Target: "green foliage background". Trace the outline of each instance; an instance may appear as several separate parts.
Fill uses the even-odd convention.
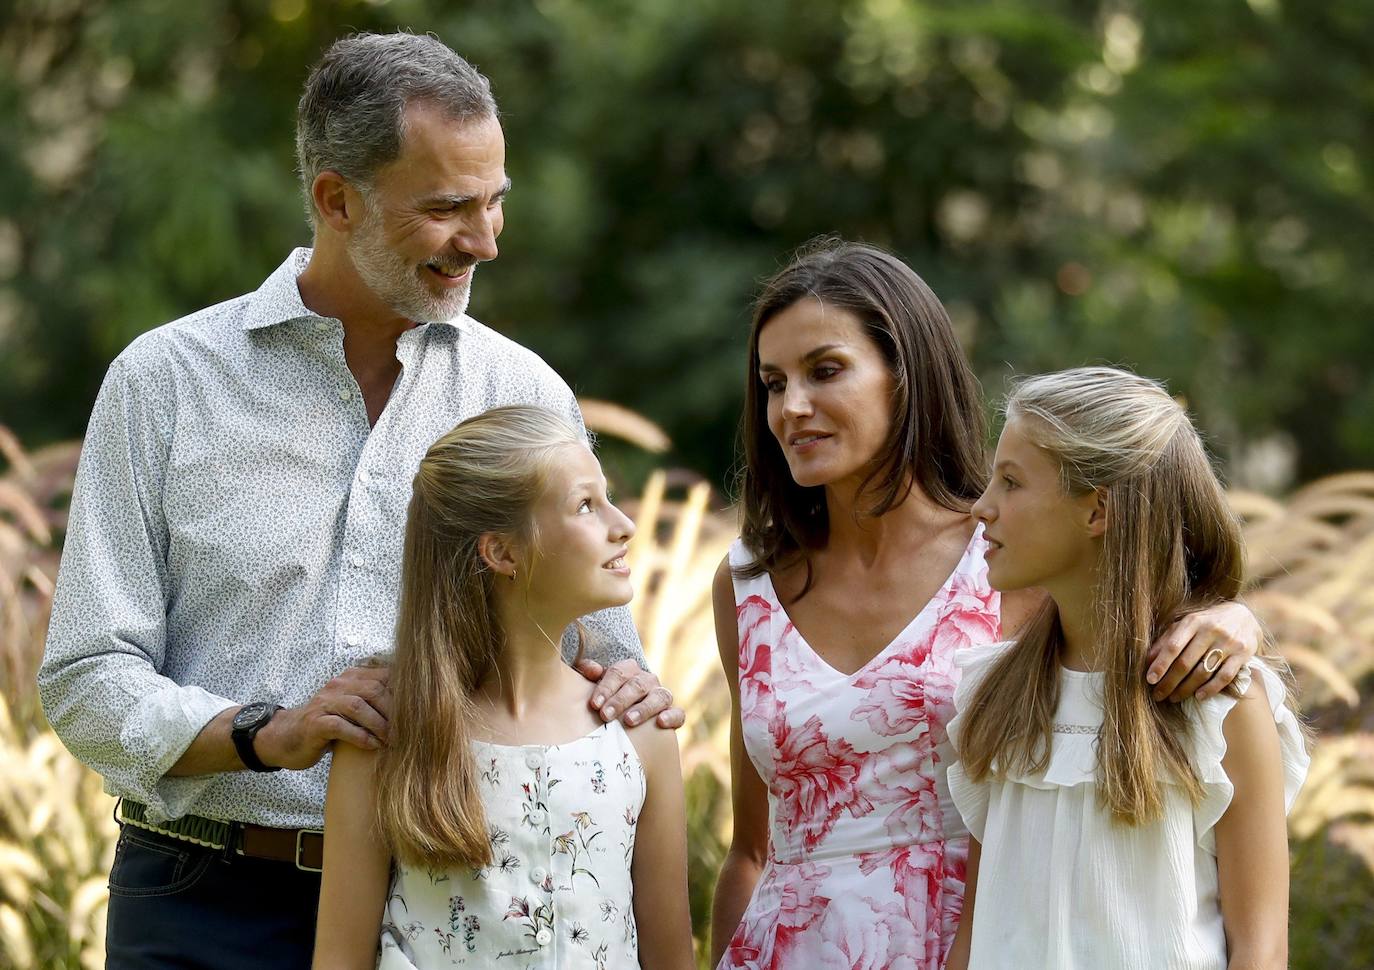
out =
[[[140,331],[256,286],[292,246],[309,242],[293,175],[293,104],[307,69],[327,43],[352,29],[433,31],[490,75],[504,115],[513,185],[500,259],[480,273],[472,312],[540,351],[586,395],[615,399],[661,422],[676,440],[676,461],[724,478],[743,389],[742,346],[753,289],[797,244],[831,231],[895,247],[944,297],[993,396],[1006,374],[1104,360],[1136,365],[1188,397],[1222,454],[1236,459],[1277,432],[1297,444],[1297,477],[1374,464],[1374,277],[1366,265],[1373,250],[1374,14],[1366,0],[1091,1],[1081,0],[547,0],[512,2],[253,0],[9,0],[0,12],[0,414],[30,443],[79,435],[107,361]]]
[[[433,31],[490,75],[504,115],[513,185],[499,259],[478,274],[473,314],[543,353],[584,395],[617,400],[659,421],[676,441],[671,460],[726,480],[741,397],[749,300],[758,282],[812,235],[833,232],[893,247],[943,296],[992,397],[1007,375],[1104,360],[1137,366],[1187,397],[1235,477],[1276,485],[1253,456],[1292,449],[1297,480],[1374,463],[1374,36],[1370,0],[733,0],[0,0],[0,420],[30,445],[79,437],[108,361],[141,331],[254,287],[308,234],[293,172],[294,103],[308,68],[331,40],[354,29]],[[1294,966],[1369,963],[1368,873],[1358,860],[1316,840],[1294,846]],[[694,910],[701,924],[722,846],[711,832],[727,801],[709,781],[692,786]]]

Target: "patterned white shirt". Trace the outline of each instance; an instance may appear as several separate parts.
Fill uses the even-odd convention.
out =
[[[231,706],[259,699],[296,707],[343,669],[391,648],[397,604],[404,525],[414,473],[429,444],[465,418],[503,404],[542,404],[581,424],[575,398],[566,383],[536,354],[470,319],[416,326],[397,341],[402,372],[375,428],[344,357],[341,322],[308,311],[295,283],[311,252],[299,248],[254,292],[142,334],[112,363],[99,393],[80,460],[39,685],[46,716],[70,750],[104,777],[107,791],[146,803],[151,820],[190,814],[283,827],[320,826],[329,758],[310,770],[261,774],[245,771],[190,777],[164,776],[209,720]],[[628,609],[590,616],[597,659],[644,658]]]

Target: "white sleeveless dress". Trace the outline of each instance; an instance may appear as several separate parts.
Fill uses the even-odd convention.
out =
[[[637,754],[620,722],[612,722],[573,742],[556,746],[508,746],[474,742],[494,859],[487,868],[438,871],[397,866],[386,902],[378,970],[432,970],[455,967],[525,970],[630,970],[639,968],[636,926],[632,906],[631,866],[638,818],[646,793],[645,775]]]

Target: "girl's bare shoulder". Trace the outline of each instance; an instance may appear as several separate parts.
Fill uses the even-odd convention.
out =
[[[376,750],[366,750],[344,742],[336,742],[331,752],[330,778],[366,779],[370,781],[375,772],[380,753]]]
[[[675,729],[660,727],[653,718],[633,727],[626,727],[627,735],[646,770],[651,775],[669,765],[677,766],[679,755],[677,733]]]

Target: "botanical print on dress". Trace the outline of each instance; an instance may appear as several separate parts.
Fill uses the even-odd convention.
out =
[[[644,771],[623,727],[616,723],[600,727],[582,739],[560,746],[503,746],[475,743],[492,857],[490,865],[450,871],[397,867],[386,903],[380,970],[460,967],[523,970],[618,970],[639,967],[630,875],[637,821],[646,793]]]
[[[964,646],[995,642],[1000,634],[1000,597],[987,584],[980,527],[949,578],[900,634],[859,671],[843,675],[820,658],[794,628],[767,575],[734,581],[739,639],[739,694],[745,747],[770,795],[769,861],[719,967],[755,970],[941,970],[962,905],[967,840],[942,784],[947,752],[945,725],[953,715],[952,696],[959,679],[953,653]],[[738,540],[729,554],[733,566],[752,558]]]

